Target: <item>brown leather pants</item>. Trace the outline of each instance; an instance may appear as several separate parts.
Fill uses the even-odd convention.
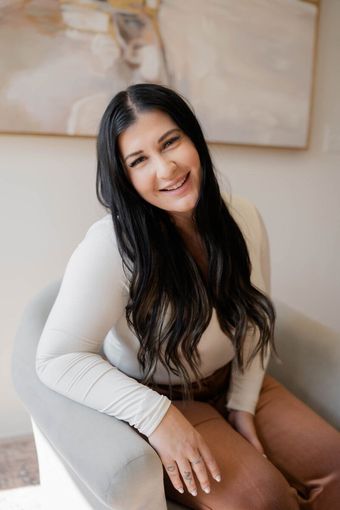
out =
[[[180,401],[181,393],[180,386],[172,386],[173,395],[172,399],[173,403],[202,435],[210,448],[221,470],[222,480],[219,484],[210,477],[212,491],[207,495],[201,489],[197,479],[198,496],[194,497],[186,489],[183,495],[174,489],[164,469],[164,482],[167,497],[193,509],[210,510],[337,510],[340,506],[340,433],[331,426],[269,375],[265,376],[256,411],[255,420],[258,435],[267,456],[267,460],[228,423],[225,407],[226,391],[229,381],[230,364],[218,370],[204,381],[204,389],[199,393],[196,388],[193,401]],[[169,396],[169,387],[158,384],[154,389],[163,394]]]

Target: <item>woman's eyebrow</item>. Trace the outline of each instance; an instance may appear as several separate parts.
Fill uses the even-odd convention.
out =
[[[178,128],[173,128],[169,130],[165,133],[159,138],[158,143],[159,143],[164,139],[171,133],[175,131],[180,131],[180,129]]]
[[[173,128],[167,131],[159,138],[157,143],[159,143],[163,141],[168,135],[175,131],[180,131],[180,129],[178,128]],[[124,160],[125,161],[129,158],[133,156],[137,155],[143,152],[144,151],[140,150],[132,153],[125,157]]]

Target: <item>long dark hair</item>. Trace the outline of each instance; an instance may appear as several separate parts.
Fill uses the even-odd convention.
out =
[[[184,398],[192,398],[189,367],[200,387],[200,357],[197,346],[203,333],[210,321],[214,306],[222,330],[233,342],[239,367],[243,371],[257,354],[261,355],[262,364],[268,348],[272,346],[275,353],[274,338],[275,311],[271,300],[250,282],[251,264],[244,237],[222,198],[207,145],[198,121],[186,100],[178,93],[164,86],[143,83],[133,85],[115,95],[107,107],[101,120],[97,142],[97,155],[98,161],[96,187],[98,199],[103,206],[111,211],[113,223],[125,273],[129,280],[129,299],[126,309],[126,316],[129,326],[140,342],[138,360],[143,370],[142,383],[153,387],[156,362],[162,363],[166,370],[181,377]],[[193,218],[208,254],[209,264],[207,283],[193,258],[188,252],[178,231],[167,212],[145,201],[137,192],[128,179],[118,146],[118,136],[135,122],[139,113],[156,110],[164,111],[192,141],[199,155],[202,172],[201,187]],[[250,328],[255,332],[257,326],[259,333],[259,338],[250,356],[245,361],[243,345]]]

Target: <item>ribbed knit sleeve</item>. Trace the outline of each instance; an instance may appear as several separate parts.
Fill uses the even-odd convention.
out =
[[[270,296],[270,265],[269,246],[266,231],[261,217],[258,211],[254,205],[246,200],[239,197],[235,199],[234,207],[232,202],[230,210],[235,220],[238,224],[245,238],[252,266],[251,279],[252,284],[267,295]],[[256,356],[250,365],[243,374],[238,368],[236,356],[232,362],[232,371],[230,387],[227,398],[227,408],[230,409],[248,411],[254,415],[265,372],[270,356],[269,348],[264,361],[264,367],[262,369],[260,353]],[[244,347],[244,359],[247,360],[257,342],[259,335],[258,329],[250,332],[246,339]]]
[[[121,258],[116,245],[112,225],[107,221],[99,221],[92,226],[83,240],[74,251],[67,265],[59,293],[46,323],[39,342],[36,357],[36,372],[41,381],[53,390],[69,398],[99,411],[127,422],[148,437],[158,426],[171,404],[170,400],[125,374],[108,362],[102,354],[102,347],[105,336],[125,312],[126,300],[126,289]]]

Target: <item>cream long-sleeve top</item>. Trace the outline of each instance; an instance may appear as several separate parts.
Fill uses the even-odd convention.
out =
[[[53,390],[87,406],[127,422],[148,438],[161,422],[171,403],[167,397],[141,383],[142,375],[137,358],[139,343],[137,338],[127,325],[125,310],[128,299],[128,281],[123,269],[122,260],[118,250],[111,215],[107,214],[92,225],[69,259],[57,298],[50,312],[39,342],[36,358],[36,371],[40,380]],[[200,368],[202,377],[207,377],[227,363],[232,362],[231,384],[226,394],[226,407],[233,409],[248,411],[254,414],[264,374],[258,355],[243,375],[238,369],[234,349],[231,341],[220,328],[214,308],[211,320],[199,341],[198,348],[202,362]],[[260,216],[254,205],[245,199],[235,196],[230,199],[223,195],[231,213],[241,229],[247,244],[252,265],[251,282],[261,290],[269,294],[268,249],[265,230]],[[155,382],[162,384],[177,384],[181,382],[176,374],[170,377],[163,365],[159,361],[154,376]],[[246,353],[250,351],[258,337],[254,332],[247,337],[245,347]],[[268,360],[267,353],[265,367]]]

